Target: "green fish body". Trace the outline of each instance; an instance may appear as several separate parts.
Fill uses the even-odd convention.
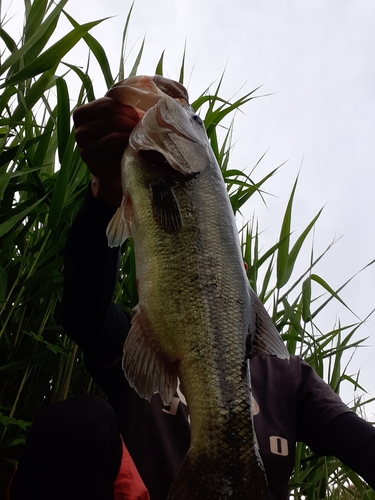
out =
[[[168,500],[222,500],[269,499],[266,476],[257,448],[252,415],[249,364],[250,357],[258,353],[289,357],[277,331],[263,306],[250,287],[244,268],[234,216],[221,172],[210,147],[203,123],[188,104],[186,91],[182,86],[161,77],[154,77],[154,101],[150,95],[144,109],[133,103],[144,115],[132,133],[122,162],[123,203],[108,229],[109,243],[115,247],[131,234],[134,242],[139,301],[124,348],[123,368],[128,381],[142,397],[150,399],[155,392],[159,392],[165,404],[170,404],[180,379],[191,417],[191,446],[171,488]]]

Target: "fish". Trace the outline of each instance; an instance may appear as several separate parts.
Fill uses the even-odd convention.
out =
[[[179,83],[158,75],[152,77],[144,75],[130,78],[118,83],[108,91],[107,95],[138,110],[140,120],[131,133],[121,164],[123,195],[122,203],[107,228],[109,246],[119,246],[131,235],[134,243],[138,297],[130,330],[124,344],[123,367],[126,378],[142,398],[150,399],[157,391],[166,405],[170,404],[180,381],[188,405],[191,423],[191,443],[186,456],[177,473],[170,489],[168,500],[265,500],[270,498],[266,475],[257,445],[252,413],[250,365],[252,356],[263,354],[288,359],[289,355],[280,335],[263,305],[250,286],[244,266],[235,218],[222,174],[209,142],[203,121],[190,106],[187,90]]]

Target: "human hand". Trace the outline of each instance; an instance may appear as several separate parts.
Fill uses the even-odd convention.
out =
[[[124,105],[108,97],[103,97],[77,108],[73,114],[73,119],[76,129],[75,138],[80,150],[80,154],[83,160],[87,165],[93,177],[91,185],[93,196],[115,206],[119,206],[122,198],[121,177],[121,171],[120,166],[123,153],[128,142],[130,133],[140,118],[137,112],[130,106]]]

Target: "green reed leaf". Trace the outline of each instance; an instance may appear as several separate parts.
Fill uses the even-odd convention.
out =
[[[11,119],[11,125],[15,126],[21,123],[25,116],[39,100],[43,94],[50,86],[55,80],[54,72],[56,68],[52,68],[51,70],[47,71],[40,76],[38,80],[30,87],[25,96],[22,96],[21,101],[12,114]]]
[[[163,75],[163,67],[164,55],[165,51],[163,49],[163,51],[158,62],[155,70],[155,74],[158,75]]]
[[[12,230],[15,226],[32,212],[39,205],[43,202],[46,197],[46,196],[40,199],[36,202],[25,209],[16,214],[17,215],[12,216],[4,222],[0,224],[0,237],[1,237],[8,232]]]
[[[0,37],[4,42],[6,46],[11,53],[15,52],[17,49],[17,45],[15,41],[13,39],[4,29],[0,27]],[[1,72],[1,68],[0,70]]]
[[[108,89],[114,84],[114,80],[106,53],[102,45],[89,33],[88,33],[83,36],[83,38],[90,50],[94,55],[99,65],[106,83]],[[75,28],[79,28],[80,25],[68,14],[65,11],[64,13],[71,23]]]
[[[0,267],[0,309],[1,309],[4,302],[5,302],[7,290],[7,271],[2,267]]]
[[[181,65],[180,70],[179,79],[179,83],[183,84],[184,82],[185,65],[186,51],[186,39],[185,41],[183,53]]]
[[[47,4],[47,0],[34,0],[31,6],[30,12],[26,19],[25,34],[25,43],[31,38],[41,29],[42,22],[46,12]],[[26,53],[24,57],[23,66],[34,60],[44,48],[55,31],[59,19],[59,15],[55,15],[45,27],[39,37]]]
[[[54,68],[60,63],[62,58],[81,40],[88,31],[103,21],[104,19],[84,24],[74,29],[68,34],[49,48],[42,54],[6,81],[1,87],[17,84]]]
[[[57,95],[57,129],[58,151],[59,159],[61,163],[62,161],[70,134],[70,107],[69,94],[67,85],[66,81],[62,78],[58,78],[56,81]]]
[[[137,72],[138,72],[138,68],[142,58],[144,47],[145,42],[145,38],[144,38],[141,45],[140,49],[138,53],[132,69],[130,73],[129,72],[129,77],[136,76]],[[120,80],[123,79],[124,75],[124,71],[120,71]]]
[[[24,56],[26,52],[30,50],[33,45],[37,43],[39,39],[41,39],[50,28],[51,24],[54,24],[56,19],[60,14],[65,5],[67,4],[68,0],[61,0],[56,6],[45,20],[42,25],[38,27],[26,42],[17,50],[12,52],[12,53],[0,67],[0,75],[6,72],[12,65],[16,63]],[[9,83],[5,84],[9,86]]]

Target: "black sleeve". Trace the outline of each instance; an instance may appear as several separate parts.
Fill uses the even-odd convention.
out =
[[[375,428],[370,424],[353,413],[343,413],[335,418],[315,440],[311,447],[314,452],[320,455],[334,455],[358,474],[375,490]]]
[[[325,383],[307,363],[301,360],[301,383],[298,396],[299,419],[298,440],[303,441],[318,455],[334,455],[349,467],[364,478],[373,489],[375,485],[375,428],[352,412],[326,382]]]
[[[124,378],[117,361],[121,358],[124,340],[129,329],[129,317],[112,302],[112,298],[118,273],[119,249],[107,246],[106,228],[115,211],[114,207],[93,198],[89,186],[82,205],[72,224],[67,240],[64,257],[64,283],[62,304],[63,324],[66,334],[82,348],[87,366],[93,377],[109,396],[114,387],[121,385]],[[114,383],[119,376],[118,383]]]

